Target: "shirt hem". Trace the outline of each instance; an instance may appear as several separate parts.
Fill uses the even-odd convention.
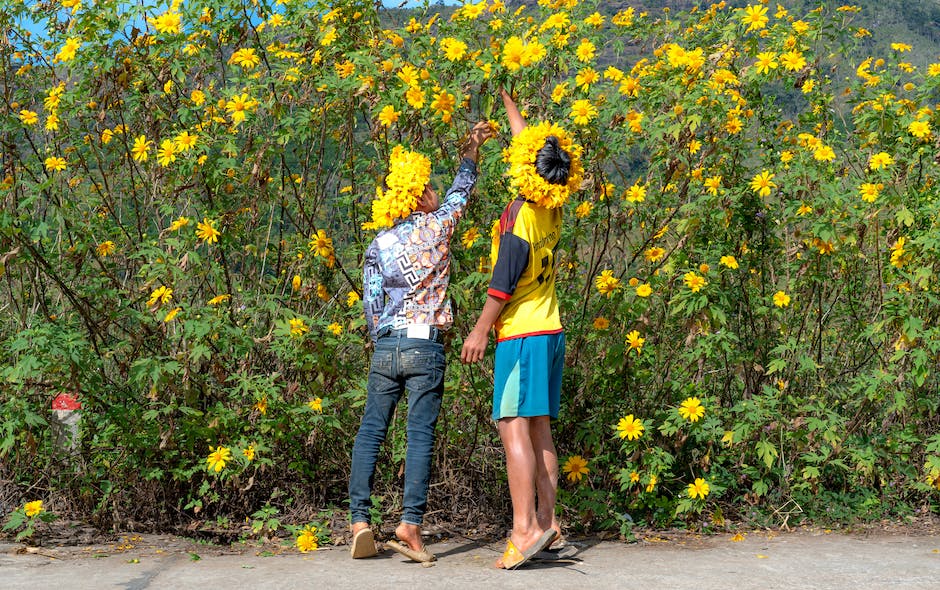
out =
[[[561,333],[565,330],[562,328],[557,329],[533,332],[529,332],[521,334],[512,335],[500,338],[497,338],[497,342],[499,342],[526,337],[557,334]]]

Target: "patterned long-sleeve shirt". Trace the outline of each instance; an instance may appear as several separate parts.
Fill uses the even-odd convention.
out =
[[[468,197],[478,179],[476,163],[466,157],[461,163],[454,181],[437,210],[430,213],[415,212],[390,228],[379,233],[367,249],[364,267],[364,311],[371,338],[375,342],[377,333],[382,328],[402,329],[410,325],[427,325],[445,329],[450,327],[453,321],[450,302],[446,295],[450,273],[450,241],[457,223],[465,209]]]

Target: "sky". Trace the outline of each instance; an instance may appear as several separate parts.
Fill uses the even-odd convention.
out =
[[[424,6],[424,0],[383,0],[383,5],[387,7],[403,7],[410,8]],[[40,38],[46,37],[43,25],[35,23],[21,23],[32,33]],[[430,0],[429,4],[433,6],[438,4],[449,5],[457,5],[462,3],[466,0]]]

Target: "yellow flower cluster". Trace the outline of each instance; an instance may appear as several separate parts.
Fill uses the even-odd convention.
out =
[[[504,151],[503,158],[509,165],[510,185],[524,198],[546,208],[556,208],[566,204],[570,194],[579,188],[583,175],[581,160],[582,147],[574,143],[564,129],[556,124],[544,122],[528,126],[514,137],[509,148]],[[555,136],[558,140],[559,144],[571,157],[571,164],[567,185],[552,184],[543,179],[538,173],[535,166],[536,156],[549,136]]]
[[[386,189],[377,186],[376,198],[372,203],[372,221],[363,225],[364,229],[379,229],[392,226],[394,221],[408,216],[412,213],[430,178],[431,166],[430,160],[422,154],[410,151],[399,145],[393,149],[390,159],[389,172],[386,178]]]

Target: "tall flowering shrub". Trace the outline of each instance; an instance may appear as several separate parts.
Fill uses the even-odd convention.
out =
[[[373,201],[397,145],[426,155],[445,184],[457,167],[462,139],[474,121],[492,119],[502,136],[482,149],[480,185],[454,243],[455,339],[466,333],[486,286],[489,230],[511,193],[509,133],[498,105],[498,87],[511,89],[529,121],[559,124],[583,151],[581,188],[568,202],[558,269],[569,349],[557,443],[569,476],[561,483],[565,517],[588,527],[615,525],[622,516],[657,523],[755,506],[789,513],[877,515],[936,500],[940,471],[937,413],[938,306],[937,93],[940,65],[908,63],[909,47],[897,43],[855,63],[850,44],[865,33],[852,6],[825,6],[800,14],[762,3],[657,13],[571,0],[519,4],[483,0],[444,10],[377,10],[373,2],[191,0],[160,4],[70,0],[30,5],[7,0],[3,10],[0,217],[2,367],[0,455],[16,482],[31,482],[46,472],[48,493],[68,495],[80,510],[115,516],[145,511],[138,500],[154,497],[188,515],[233,513],[269,502],[307,509],[342,505],[349,449],[364,399],[368,357],[359,301],[362,251],[372,238]],[[449,488],[448,515],[460,515],[462,497],[500,502],[500,469],[483,470],[496,440],[486,412],[487,379],[452,362],[436,474]],[[43,408],[62,389],[80,396],[86,416],[77,478],[58,466]],[[394,486],[405,434],[394,429],[384,481]],[[847,65],[855,75],[847,82],[831,74]]]

